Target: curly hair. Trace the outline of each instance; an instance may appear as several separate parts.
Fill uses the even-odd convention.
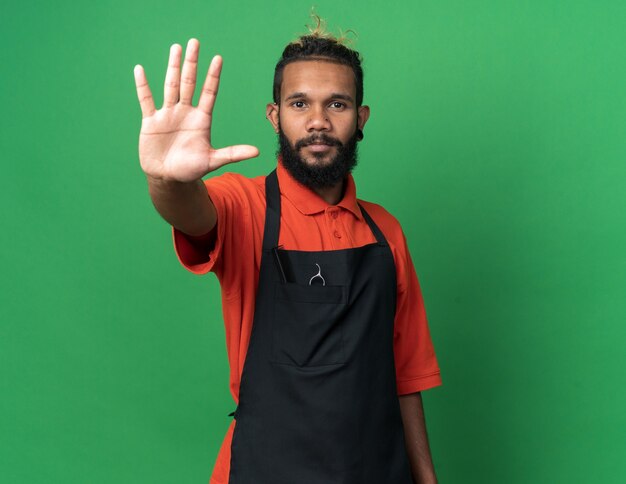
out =
[[[287,45],[275,67],[273,87],[273,98],[275,103],[280,104],[280,94],[284,69],[287,64],[298,61],[309,60],[321,60],[349,66],[353,71],[355,77],[357,106],[361,106],[363,99],[363,78],[362,59],[359,53],[347,46],[349,39],[343,34],[338,38],[326,31],[325,23],[319,16],[311,14],[316,23],[313,27],[308,26],[309,33],[301,36]]]

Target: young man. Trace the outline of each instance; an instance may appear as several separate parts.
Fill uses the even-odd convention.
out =
[[[139,145],[140,164],[148,179],[150,195],[157,210],[174,228],[175,247],[182,264],[194,273],[215,272],[221,284],[232,394],[238,405],[221,449],[210,482],[216,484],[401,484],[437,482],[428,445],[420,391],[442,384],[428,328],[421,293],[402,230],[397,221],[379,205],[359,200],[351,173],[370,111],[363,103],[363,76],[359,54],[319,29],[287,45],[275,69],[274,102],[267,105],[266,115],[279,139],[278,167],[269,176],[250,179],[232,173],[201,179],[226,164],[258,156],[258,149],[247,144],[218,149],[211,145],[212,111],[218,89],[222,60],[218,55],[212,59],[197,107],[192,107],[199,43],[190,39],[180,75],[182,47],[173,44],[166,76],[163,107],[157,111],[142,66],[135,66],[135,80],[143,117]]]

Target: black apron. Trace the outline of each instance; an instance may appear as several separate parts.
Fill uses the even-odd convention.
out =
[[[274,170],[266,179],[266,197],[267,203],[262,255],[253,326],[241,379],[238,407],[234,413],[236,421],[232,440],[229,484],[412,484],[396,387],[393,342],[397,283],[393,256],[385,237],[364,209],[359,208],[378,242],[358,248],[315,252],[283,250],[278,247],[280,216],[280,195],[277,176]]]

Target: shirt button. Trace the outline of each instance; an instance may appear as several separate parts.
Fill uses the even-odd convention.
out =
[[[334,236],[337,238],[341,238],[341,234],[337,231],[335,229],[334,234]]]
[[[338,213],[337,211],[333,211],[331,215],[333,219],[337,219],[338,217]]]

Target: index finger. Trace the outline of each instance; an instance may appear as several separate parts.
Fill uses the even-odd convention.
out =
[[[198,108],[210,116],[212,113],[218,91],[222,64],[222,60],[221,56],[217,55],[213,57],[213,58],[209,67],[198,104]]]
[[[142,117],[149,117],[156,111],[153,97],[150,89],[147,80],[143,67],[140,65],[136,65],[134,69],[134,75],[136,86],[137,94],[141,108],[142,113]]]

